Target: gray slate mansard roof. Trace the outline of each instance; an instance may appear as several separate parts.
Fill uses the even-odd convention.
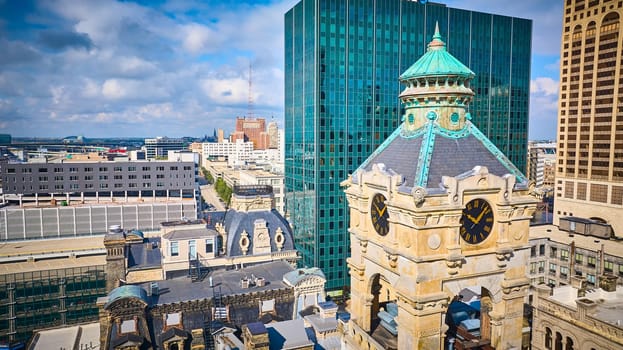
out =
[[[407,187],[421,187],[429,189],[440,189],[443,175],[454,177],[470,171],[477,165],[488,167],[489,173],[499,176],[510,174],[515,175],[518,186],[527,186],[527,180],[520,170],[516,168],[500,150],[492,143],[469,120],[463,129],[455,132],[442,129],[434,120],[430,120],[423,126],[414,132],[408,133],[403,130],[404,122],[354,173],[364,170],[369,172],[374,164],[381,163],[398,174],[403,175]],[[353,176],[353,182],[358,180]]]
[[[227,249],[229,256],[238,256],[243,255],[239,245],[240,238],[243,231],[246,231],[249,235],[250,242],[249,251],[253,251],[253,240],[254,224],[256,220],[261,219],[266,221],[270,239],[272,252],[277,252],[277,247],[274,239],[277,228],[281,228],[285,239],[282,249],[282,251],[294,250],[293,236],[292,232],[287,222],[277,210],[273,209],[269,211],[261,211],[241,212],[230,209],[225,216],[224,228],[228,234]]]

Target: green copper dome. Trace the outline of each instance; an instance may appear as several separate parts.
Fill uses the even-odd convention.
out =
[[[457,76],[471,79],[475,76],[474,72],[449,53],[446,49],[445,43],[441,39],[438,26],[437,25],[431,42],[428,45],[427,52],[400,76],[400,81],[423,77],[448,76]]]

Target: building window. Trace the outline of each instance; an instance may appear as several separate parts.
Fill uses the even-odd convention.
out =
[[[149,188],[151,187],[151,183],[143,183],[142,186],[143,184],[143,188]]]
[[[128,187],[132,188],[136,188],[137,186],[137,184],[135,183],[129,183]]]
[[[85,181],[91,181],[93,180],[93,176],[91,175],[86,175],[84,178]]]
[[[122,188],[123,186],[123,184],[119,183],[115,183],[114,186],[116,188]]]
[[[557,265],[552,263],[550,263],[549,267],[549,271],[550,275],[555,275],[557,271]]]
[[[84,172],[93,172],[93,168],[91,167],[85,167],[84,170]]]
[[[575,263],[578,265],[582,265],[583,259],[583,255],[579,253],[576,253],[575,256]]]
[[[539,254],[540,256],[544,256],[545,254],[545,245],[543,244],[542,243],[539,247]]]
[[[108,168],[106,167],[100,167],[99,170],[100,172],[104,172],[108,171]]]
[[[80,178],[76,175],[73,175],[69,177],[69,180],[72,181],[78,181],[79,179]]]
[[[100,183],[100,186],[98,186],[102,189],[108,188],[108,184],[104,183]]]
[[[551,350],[552,348],[552,332],[550,328],[548,327],[546,327],[545,342],[545,348]]]
[[[122,171],[122,167],[118,166],[115,166],[114,169],[115,172],[120,172]]]
[[[156,169],[156,171],[164,171],[164,166],[157,166]]]
[[[561,260],[564,261],[568,261],[569,259],[569,251],[564,249],[562,249],[561,252]]]
[[[176,166],[172,166],[171,165],[170,170],[175,171],[179,170],[178,169],[178,167]]]
[[[79,189],[79,184],[70,184],[69,187],[70,189],[75,190]]]
[[[591,274],[587,274],[586,278],[588,283],[592,285],[593,287],[595,284],[595,275]]]
[[[40,182],[46,182],[48,181],[48,177],[46,176],[40,176],[39,179]]]
[[[538,261],[538,271],[539,273],[543,273],[544,271],[545,262],[544,261],[540,261],[539,263]]]
[[[151,171],[151,167],[145,166],[143,168],[142,166],[142,171]]]
[[[592,256],[588,256],[587,259],[587,266],[593,268],[595,267],[596,263],[596,257]]]
[[[183,169],[186,170],[191,170],[191,166],[184,166]]]
[[[130,174],[129,176],[128,174],[128,179],[136,179],[137,177],[138,176],[134,174]]]
[[[556,258],[557,256],[557,248],[555,247],[551,247],[550,250],[550,258]]]
[[[172,241],[170,245],[170,255],[173,256],[178,256],[179,254],[179,243],[177,242]]]
[[[107,180],[108,178],[108,176],[106,175],[99,175],[99,180]]]
[[[604,263],[604,271],[608,273],[612,273],[614,268],[614,263],[611,261],[605,260]]]
[[[128,169],[128,171],[133,172],[137,171],[136,170],[136,166],[129,166]]]
[[[12,174],[16,173],[16,169],[14,168],[8,168],[7,171],[8,174]]]
[[[568,267],[562,266],[560,268],[560,277],[566,279],[568,278]]]
[[[70,167],[69,170],[69,172],[73,173],[78,172],[78,168],[74,167]]]
[[[214,251],[214,244],[213,239],[206,239],[205,242],[205,252],[208,253],[213,253]]]
[[[143,177],[143,179],[150,179],[150,174],[144,174]]]
[[[54,179],[56,181],[63,181],[64,179],[64,177],[62,176],[55,176]]]
[[[531,257],[536,257],[536,246],[532,246],[531,249]]]
[[[47,173],[48,171],[48,169],[46,168],[39,168],[38,171],[40,173]]]
[[[87,189],[93,188],[95,186],[92,184],[88,183],[87,185],[86,183],[84,187]]]
[[[114,175],[114,179],[117,180],[122,180],[123,178],[123,176],[121,175]]]
[[[159,187],[164,187],[164,183],[162,182],[157,182],[156,186]]]
[[[46,185],[40,185],[39,188],[41,190],[47,190],[48,188],[48,186]]]

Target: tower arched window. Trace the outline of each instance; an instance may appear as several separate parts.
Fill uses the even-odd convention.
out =
[[[573,340],[569,337],[567,337],[566,340],[565,350],[574,350],[574,344]]]
[[[563,337],[560,332],[556,332],[555,342],[555,346],[554,349],[557,350],[563,350],[563,345],[562,343]]]
[[[545,342],[545,348],[548,349],[552,349],[552,332],[550,328],[548,327],[546,327]]]

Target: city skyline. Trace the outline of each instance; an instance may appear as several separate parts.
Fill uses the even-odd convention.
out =
[[[82,135],[88,138],[109,136],[136,137],[163,136],[175,137],[204,135],[216,127],[233,128],[237,116],[257,116],[276,121],[283,127],[283,69],[283,15],[297,0],[268,1],[213,1],[206,3],[189,1],[122,3],[111,1],[94,1],[70,5],[64,1],[44,2],[0,2],[0,49],[7,54],[0,58],[0,133],[8,133],[16,137],[62,137],[70,135]],[[556,134],[560,40],[562,4],[536,1],[504,4],[489,0],[465,2],[443,1],[446,6],[533,19],[533,54],[532,61],[529,139],[554,139]],[[249,111],[248,84],[249,64],[252,65],[252,107]]]

